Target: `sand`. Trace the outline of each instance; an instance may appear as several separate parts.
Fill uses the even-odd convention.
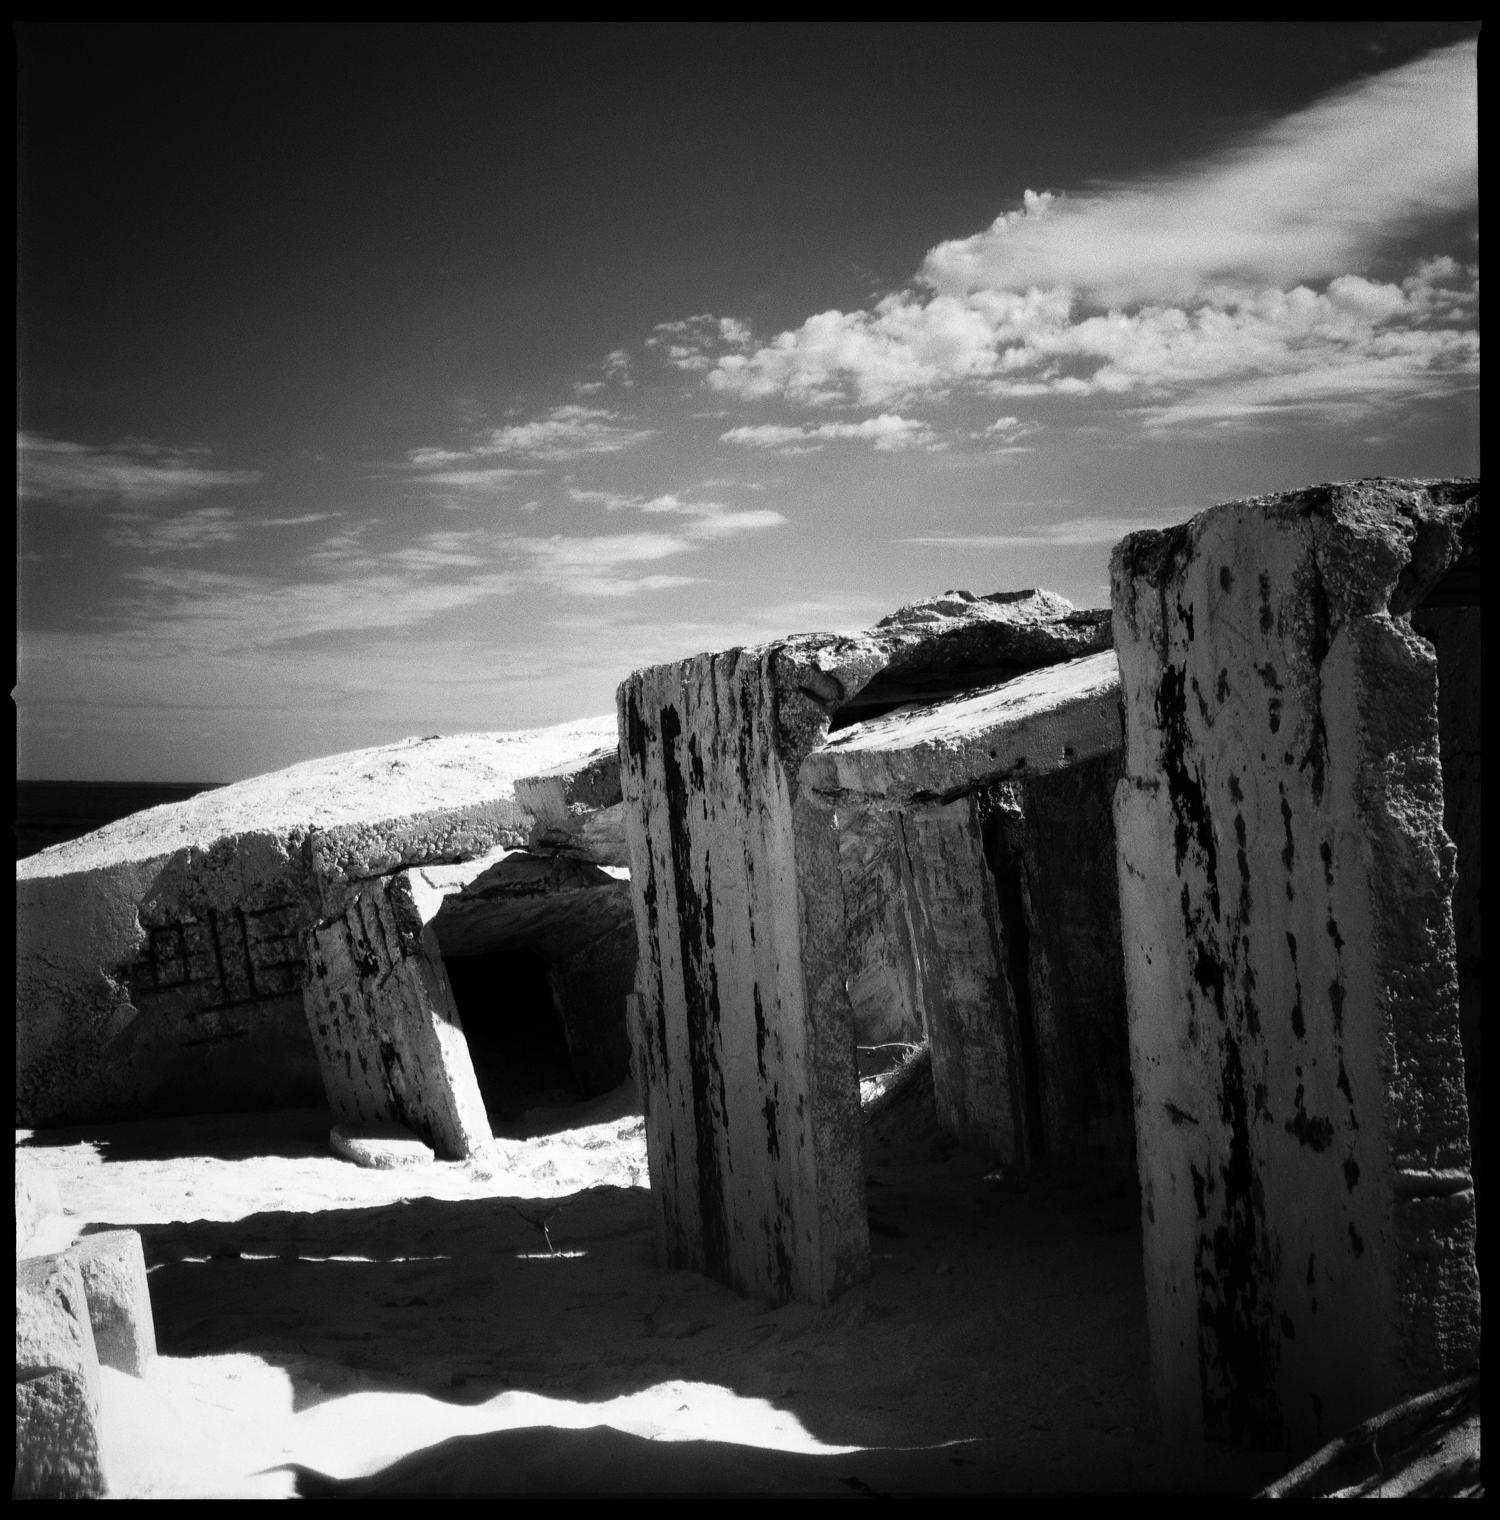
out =
[[[888,1493],[1249,1494],[1287,1469],[1288,1456],[1169,1446],[1159,1437],[1150,1393],[1137,1198],[1074,1178],[1015,1191],[987,1178],[985,1163],[945,1142],[920,1108],[872,1128],[868,1157],[873,1276],[832,1307],[768,1306],[658,1262],[640,1109],[629,1086],[592,1104],[533,1111],[482,1157],[385,1171],[362,1169],[329,1153],[329,1113],[304,1109],[17,1133],[55,1178],[67,1214],[50,1220],[31,1251],[54,1250],[89,1230],[131,1227],[143,1236],[160,1357],[145,1380],[104,1369],[105,1466],[112,1498],[766,1491],[856,1497]]]

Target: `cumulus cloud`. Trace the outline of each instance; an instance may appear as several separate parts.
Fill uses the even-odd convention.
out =
[[[736,318],[699,314],[686,318],[657,324],[645,346],[654,351],[672,368],[689,372],[708,371],[726,350],[736,350],[748,347],[753,340],[749,326]]]
[[[1371,278],[1376,262],[1419,223],[1473,210],[1476,202],[1477,110],[1474,45],[1465,42],[1359,83],[1212,156],[1153,181],[1070,197],[1033,192],[984,232],[933,248],[914,282],[859,311],[822,311],[760,345],[725,344],[703,376],[710,390],[741,400],[776,398],[815,407],[846,403],[888,407],[962,393],[1000,399],[1093,397],[1138,403],[1140,416],[1158,428],[1247,420],[1276,407],[1357,411],[1471,382],[1477,373],[1477,271],[1448,257],[1425,260],[1400,281]],[[723,435],[726,441],[786,451],[813,448],[849,424],[818,428],[740,427]],[[699,359],[713,336],[709,318],[692,318]],[[931,447],[932,439],[889,434],[882,447]]]
[[[827,423],[803,426],[771,425],[747,425],[730,429],[721,435],[721,441],[748,447],[791,453],[808,452],[831,441],[869,442],[878,451],[940,448],[942,444],[928,423],[888,413],[853,423]]]
[[[262,478],[260,471],[223,469],[211,465],[208,450],[170,448],[143,441],[131,441],[104,448],[24,433],[18,434],[18,488],[21,499],[83,505],[110,501],[132,505],[155,505],[223,488],[254,484]]]

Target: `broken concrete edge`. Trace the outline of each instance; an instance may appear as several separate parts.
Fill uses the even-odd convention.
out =
[[[1007,780],[1033,777],[1119,750],[1122,740],[1118,663],[1111,650],[1041,668],[981,691],[929,705],[905,707],[834,733],[802,762],[798,784],[829,793],[858,793],[861,799],[898,806],[919,798],[946,802],[970,790]]]

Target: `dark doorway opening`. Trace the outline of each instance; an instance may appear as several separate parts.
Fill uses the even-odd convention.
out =
[[[527,947],[498,952],[445,958],[445,968],[492,1129],[498,1134],[516,1132],[527,1110],[578,1103],[582,1096],[544,958]]]

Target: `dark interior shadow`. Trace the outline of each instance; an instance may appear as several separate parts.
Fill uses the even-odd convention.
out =
[[[216,1113],[130,1121],[87,1123],[64,1127],[33,1130],[17,1147],[43,1148],[93,1144],[104,1161],[127,1161],[201,1157],[239,1161],[259,1156],[300,1157],[329,1155],[329,1132],[335,1120],[325,1106],[239,1113]]]

